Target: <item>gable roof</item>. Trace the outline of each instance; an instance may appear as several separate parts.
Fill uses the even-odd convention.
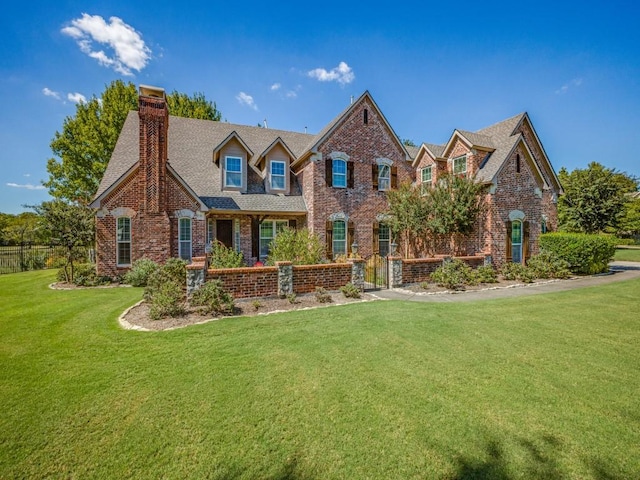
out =
[[[250,185],[247,193],[223,191],[221,188],[220,167],[214,164],[214,151],[231,138],[237,135],[249,151],[250,159],[263,153],[279,138],[293,155],[300,156],[314,135],[308,134],[204,120],[170,116],[168,126],[168,163],[177,174],[208,208],[221,208],[231,211],[244,210],[251,212],[306,212],[306,207],[296,177],[292,176],[290,195],[267,194],[258,174],[250,167],[248,174],[255,176],[249,180]],[[129,111],[110,161],[95,196],[94,205],[115,184],[123,180],[123,175],[135,166],[139,159],[139,119],[137,111]]]
[[[546,163],[556,187],[561,192],[561,185],[532,124],[527,113],[524,112],[474,132],[456,129],[446,144],[442,145],[423,144],[434,155],[445,156],[448,150],[453,146],[455,139],[459,139],[471,148],[477,148],[488,152],[478,171],[476,178],[482,182],[492,182],[500,171],[507,160],[521,141],[531,157],[530,148],[527,144],[522,134],[518,131],[524,121],[534,134],[535,140],[543,156],[540,160]],[[539,165],[535,164],[536,175],[545,182]]]
[[[411,160],[411,157],[404,145],[389,123],[372,97],[369,91],[365,91],[362,95],[339,114],[320,131],[310,142],[305,149],[304,154],[298,157],[298,160],[294,164],[299,163],[317,150],[318,146],[327,138],[331,135],[336,128],[342,123],[345,118],[363,102],[367,99],[372,105],[381,119],[405,154],[405,160]]]

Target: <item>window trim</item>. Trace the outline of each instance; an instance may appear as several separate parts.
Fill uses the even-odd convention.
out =
[[[347,161],[341,158],[333,158],[332,161],[332,187],[337,188],[347,188],[347,180],[348,170]],[[340,163],[344,165],[344,173],[336,173],[336,166]],[[344,178],[344,185],[337,185],[336,181],[338,176]]]
[[[348,225],[346,220],[341,219],[337,219],[332,222],[332,249],[333,259],[341,255],[348,255],[348,249],[347,245],[348,239]],[[337,224],[342,224],[344,227],[344,239],[336,239],[336,228]],[[337,252],[336,245],[343,245],[343,251]]]
[[[391,238],[391,230],[388,224],[384,223],[378,223],[378,237],[377,241],[378,245],[378,251],[379,255],[383,257],[387,257],[390,252]],[[383,240],[382,235],[383,231],[387,231],[387,238]],[[386,254],[383,255],[383,247],[382,249],[383,244],[386,244]]]
[[[182,259],[186,260],[190,262],[192,258],[193,254],[193,233],[192,231],[193,227],[193,223],[191,217],[180,217],[178,220],[178,257]],[[189,229],[188,227],[189,239],[182,240],[183,226],[183,221],[188,221]],[[185,244],[188,243],[189,247],[189,255],[187,259],[186,256],[183,256],[183,244]]]
[[[524,222],[519,219],[515,219],[511,221],[511,257],[510,261],[514,263],[522,263],[523,251],[524,237]],[[519,243],[514,242],[514,228],[516,224],[519,225],[519,230],[520,234]],[[516,260],[516,253],[519,258],[520,259]]]
[[[426,186],[431,187],[433,180],[433,174],[432,165],[431,165],[423,167],[420,171],[421,173],[421,193],[422,195],[426,195],[427,191]],[[425,171],[429,171],[429,178],[426,182],[424,177]]]
[[[468,168],[467,156],[466,154],[453,158],[452,161],[452,173],[455,175],[462,175],[467,176]],[[464,160],[464,171],[456,171],[456,162],[461,160]]]
[[[230,155],[226,155],[224,161],[224,165],[223,184],[224,188],[235,189],[242,189],[244,184],[244,165],[243,167],[244,160],[242,156]],[[228,179],[229,173],[239,175],[240,179],[239,185],[233,185],[229,184]],[[228,162],[230,159],[239,160],[239,171],[233,171],[229,170]]]
[[[131,255],[132,251],[131,232],[131,218],[127,216],[122,216],[116,218],[116,267],[126,267],[132,265],[132,260]],[[119,226],[120,220],[127,220],[128,226],[128,240],[121,240],[120,237]],[[129,262],[125,263],[121,262],[120,245],[125,245],[123,244],[128,244],[128,250]]]
[[[387,191],[391,189],[391,165],[386,163],[382,163],[378,165],[378,191]],[[383,175],[386,169],[387,175]]]
[[[286,174],[287,170],[286,165],[286,160],[270,160],[269,165],[269,184],[270,190],[277,191],[286,191],[287,189]],[[273,173],[273,166],[276,164],[282,164],[283,173],[277,175]],[[282,178],[282,187],[275,187],[273,181],[274,177]]]

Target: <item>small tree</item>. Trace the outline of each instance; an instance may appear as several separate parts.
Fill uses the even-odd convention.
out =
[[[83,206],[66,203],[60,200],[52,200],[32,207],[40,217],[41,228],[47,231],[53,241],[65,248],[66,262],[64,268],[66,282],[73,282],[74,276],[74,260],[78,247],[86,247],[94,241],[94,211]]]
[[[449,174],[440,177],[434,187],[427,192],[427,207],[429,211],[428,228],[437,235],[449,237],[452,249],[456,254],[460,251],[462,239],[474,232],[478,221],[485,210],[485,198],[486,186],[470,178]]]
[[[225,246],[221,241],[214,241],[212,244],[212,249],[209,257],[210,259],[210,268],[236,268],[244,266],[244,258],[242,252],[237,252],[232,248]]]
[[[309,265],[321,263],[324,253],[324,247],[317,236],[306,228],[298,229],[286,228],[279,232],[271,244],[268,259],[268,263],[272,265],[279,261],[290,261],[297,265]]]
[[[409,257],[411,250],[418,251],[418,242],[422,239],[426,239],[429,233],[428,214],[429,210],[424,197],[420,193],[419,189],[415,188],[408,182],[404,182],[395,190],[391,190],[387,192],[387,200],[389,205],[388,216],[388,224],[395,238],[400,242],[402,251],[405,258]]]

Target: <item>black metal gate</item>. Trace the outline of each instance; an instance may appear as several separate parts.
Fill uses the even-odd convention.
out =
[[[388,265],[387,258],[377,253],[365,258],[365,276],[364,280],[365,284],[365,290],[376,290],[389,288],[389,284]]]

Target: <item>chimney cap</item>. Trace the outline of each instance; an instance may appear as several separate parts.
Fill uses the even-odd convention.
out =
[[[160,98],[165,99],[165,90],[160,87],[151,86],[147,85],[139,85],[139,94],[142,96],[146,96]]]

